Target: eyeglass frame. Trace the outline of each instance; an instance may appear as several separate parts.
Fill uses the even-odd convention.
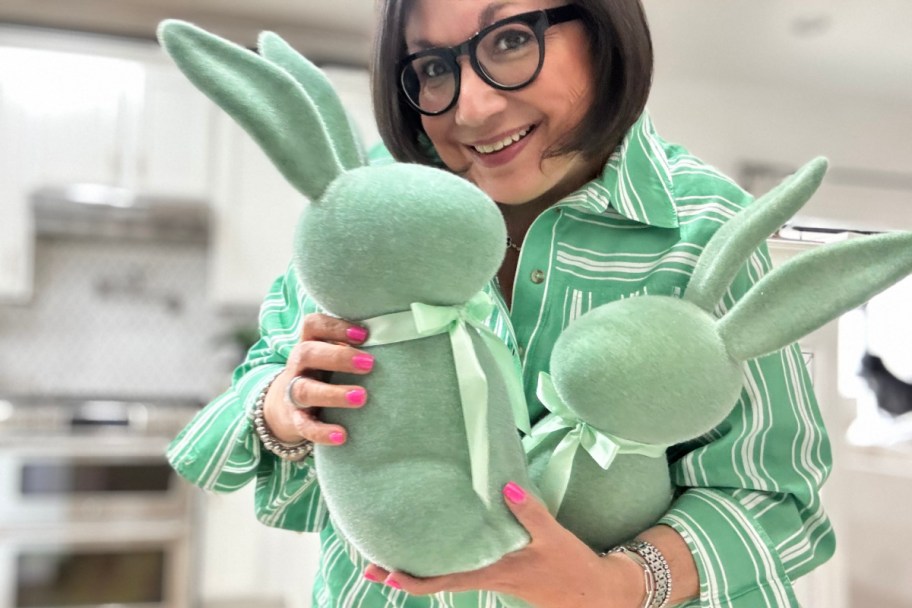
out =
[[[525,12],[495,22],[485,27],[460,44],[450,47],[436,47],[422,50],[404,57],[397,64],[398,83],[400,93],[414,110],[426,116],[436,116],[446,113],[455,106],[460,96],[461,84],[461,66],[457,58],[468,54],[472,69],[486,84],[498,90],[513,91],[521,89],[533,83],[540,73],[544,62],[545,48],[544,33],[549,27],[583,18],[583,12],[577,4],[567,4],[557,7]],[[495,81],[487,74],[477,58],[477,48],[481,40],[489,33],[512,23],[524,23],[534,32],[539,48],[539,58],[537,67],[533,73],[526,81],[516,85],[504,85]],[[431,55],[437,55],[452,69],[454,81],[453,99],[446,107],[438,111],[428,111],[421,108],[407,93],[404,81],[405,72],[414,60]]]

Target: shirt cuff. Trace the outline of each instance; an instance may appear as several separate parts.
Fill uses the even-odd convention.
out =
[[[799,606],[791,583],[768,535],[745,508],[723,491],[706,488],[689,489],[677,499],[671,509],[659,522],[675,529],[686,541],[694,557],[700,576],[700,603],[692,602],[688,606],[714,607],[734,606],[738,608],[761,607],[773,608]]]
[[[171,443],[167,453],[168,460],[177,473],[192,483],[206,490],[218,492],[229,492],[239,489],[255,477],[260,458],[259,440],[253,429],[251,413],[258,395],[283,367],[271,364],[257,367],[249,372],[222,395],[200,411]]]

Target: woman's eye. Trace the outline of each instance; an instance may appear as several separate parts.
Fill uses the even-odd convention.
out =
[[[448,67],[444,62],[438,61],[429,61],[422,66],[421,70],[421,74],[424,79],[432,79],[447,75],[450,71]]]
[[[500,32],[493,47],[496,52],[508,52],[520,49],[527,45],[533,39],[533,34],[527,31],[521,30]]]

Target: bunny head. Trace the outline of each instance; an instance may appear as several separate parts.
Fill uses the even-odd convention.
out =
[[[273,34],[265,33],[259,38],[259,55],[182,21],[167,20],[158,29],[162,45],[186,76],[252,136],[289,182],[305,196],[294,242],[294,265],[305,291],[326,310],[352,321],[406,309],[414,302],[448,305],[464,303],[485,286],[501,264],[505,250],[506,232],[501,214],[491,199],[475,186],[447,172],[424,166],[397,163],[368,166],[342,104],[325,74]]]
[[[641,296],[603,305],[584,315],[570,325],[556,342],[551,356],[551,374],[557,394],[580,419],[601,430],[642,443],[670,445],[694,438],[714,428],[728,415],[742,388],[742,362],[776,351],[811,332],[912,273],[912,233],[890,233],[825,245],[800,255],[767,274],[719,320],[712,312],[750,253],[800,209],[820,185],[828,163],[817,158],[722,226],[704,248],[683,298]]]

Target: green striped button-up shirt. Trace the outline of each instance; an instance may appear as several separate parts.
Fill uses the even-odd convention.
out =
[[[515,281],[512,311],[508,311],[494,284],[487,287],[499,304],[488,322],[521,359],[532,421],[542,418],[544,409],[535,396],[535,378],[547,368],[552,345],[567,324],[594,307],[618,299],[647,294],[678,297],[684,292],[699,255],[713,232],[752,199],[733,182],[680,147],[661,140],[645,113],[609,160],[602,175],[538,216],[525,237]],[[744,391],[729,417],[708,435],[668,451],[676,499],[661,522],[678,530],[693,551],[700,576],[700,597],[692,606],[798,606],[791,581],[825,561],[834,551],[833,531],[820,503],[819,490],[831,467],[830,447],[800,351],[793,346],[743,365]],[[322,552],[313,595],[315,607],[499,607],[495,594],[485,592],[415,597],[362,578],[365,561],[335,533],[309,459],[300,463],[281,462],[260,446],[249,416],[257,395],[283,366],[300,335],[302,316],[319,309],[300,287],[290,267],[268,293],[260,312],[261,338],[234,374],[230,388],[200,412],[172,444],[168,454],[173,467],[192,483],[216,492],[229,492],[256,479],[256,514],[264,524],[291,530],[320,532]],[[743,267],[715,311],[720,316],[771,267],[766,247],[757,251]]]

